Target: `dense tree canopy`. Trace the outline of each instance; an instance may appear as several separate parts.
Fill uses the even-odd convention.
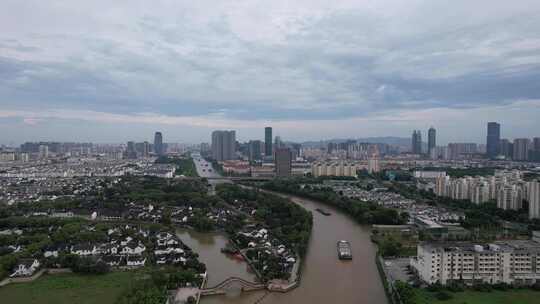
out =
[[[275,179],[264,184],[263,188],[270,190],[283,192],[310,198],[331,205],[340,209],[350,215],[360,223],[379,224],[404,224],[405,217],[401,216],[397,210],[382,207],[372,202],[364,202],[357,200],[344,197],[335,192],[330,188],[326,188],[312,187],[313,180],[299,179]]]

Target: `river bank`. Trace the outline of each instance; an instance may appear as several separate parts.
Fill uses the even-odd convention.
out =
[[[285,194],[275,193],[292,201],[313,213],[313,229],[306,256],[303,261],[301,283],[297,288],[287,293],[268,293],[262,302],[266,304],[295,303],[301,304],[324,303],[365,303],[384,304],[388,302],[375,262],[376,254],[376,246],[370,241],[370,227],[357,224],[353,219],[336,209],[314,201]],[[202,304],[234,303],[243,304],[253,303],[263,296],[265,292],[252,292],[231,296],[214,296],[201,299]],[[345,239],[351,242],[353,257],[352,261],[341,261],[337,258],[336,249],[336,240]],[[333,214],[326,216],[316,211],[317,207],[327,210]],[[222,272],[217,262],[215,270],[209,265],[209,272]],[[210,264],[203,257],[203,252],[199,250],[203,262]],[[227,274],[214,273],[214,276],[227,276]],[[214,249],[219,251],[219,247]]]
[[[251,292],[232,296],[213,296],[201,298],[201,304],[251,304],[255,303],[272,304],[292,303],[299,304],[335,303],[346,304],[357,304],[361,303],[370,304],[387,304],[388,300],[375,262],[377,247],[370,240],[371,228],[366,225],[361,225],[338,209],[319,202],[281,193],[273,193],[287,198],[313,213],[313,228],[306,255],[302,260],[301,271],[301,284],[291,292],[283,293]],[[341,261],[337,259],[336,242],[341,239],[345,239],[351,242],[353,258],[351,261]],[[216,261],[206,260],[200,249],[201,261],[205,262],[212,276],[227,277],[220,267],[219,257]],[[328,211],[332,215],[326,216],[316,211],[317,208]],[[204,161],[199,164],[198,169],[205,167]],[[212,252],[221,251],[216,245]],[[187,244],[196,250],[195,244]]]

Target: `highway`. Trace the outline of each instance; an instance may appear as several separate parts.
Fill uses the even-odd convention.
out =
[[[216,178],[222,178],[222,176],[214,170],[211,163],[207,161],[203,158],[201,156],[199,153],[192,153],[191,155],[195,164],[197,172],[200,177],[204,177],[209,179]]]

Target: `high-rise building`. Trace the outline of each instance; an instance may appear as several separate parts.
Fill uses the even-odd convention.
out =
[[[330,142],[329,144],[328,142],[327,148],[327,152],[328,154],[332,154],[334,151],[338,149],[338,147],[337,143]]]
[[[276,136],[275,138],[274,145],[274,149],[277,149],[282,147],[283,145],[282,141],[280,136]]]
[[[540,137],[534,137],[531,146],[530,156],[530,160],[533,161],[540,162]]]
[[[163,155],[164,153],[163,144],[163,140],[162,133],[160,132],[155,132],[154,141],[154,151],[156,155]]]
[[[473,155],[478,152],[477,151],[477,144],[475,143],[449,143],[448,146],[449,159],[454,159],[467,158],[467,156]]]
[[[272,132],[272,127],[266,127],[265,130],[265,156],[270,157],[273,155],[272,142],[273,137]]]
[[[135,143],[135,149],[137,157],[149,157],[150,145],[146,140],[145,142],[141,142]]]
[[[431,156],[436,146],[436,132],[435,128],[431,127],[428,131],[428,155]]]
[[[496,122],[488,122],[487,127],[486,153],[488,158],[494,158],[499,154],[500,132],[500,124]]]
[[[411,146],[412,150],[411,148],[413,154],[422,154],[422,146],[421,131],[419,130],[414,130],[413,132]]]
[[[533,137],[533,142],[532,147],[533,151],[540,151],[540,137],[535,137],[534,139]]]
[[[371,173],[376,173],[380,172],[380,170],[379,159],[375,156],[369,159],[368,160],[368,173],[373,174]]]
[[[132,141],[128,141],[130,142],[127,142],[126,154],[126,158],[129,159],[136,159],[137,157],[136,149],[135,148],[135,143]]]
[[[261,158],[261,150],[262,142],[259,140],[251,140],[249,143],[248,152],[249,156],[249,160],[252,161],[260,160]]]
[[[513,160],[521,161],[525,161],[528,160],[529,152],[530,140],[527,138],[516,138],[518,139],[514,139],[513,148]]]
[[[507,159],[512,159],[513,157],[513,143],[512,143],[507,139],[501,139],[500,141],[499,148],[500,152],[499,154],[504,156]]]
[[[530,220],[535,218],[540,219],[540,181],[536,180],[537,181],[532,181],[527,183],[527,189],[528,195],[527,199],[529,203],[529,216]]]
[[[234,130],[228,131],[219,130],[212,132],[212,158],[218,161],[229,160],[235,159],[236,145],[236,139]]]
[[[276,176],[279,177],[286,177],[291,175],[292,167],[292,154],[289,148],[276,148],[274,158],[275,162]]]
[[[150,148],[150,144],[146,141],[144,142],[136,143],[135,146],[136,152],[137,150],[137,155],[144,158],[149,156]]]
[[[46,145],[40,145],[39,148],[39,158],[41,159],[45,159],[49,157],[49,147]]]
[[[350,176],[357,177],[357,171],[360,167],[354,162],[347,162],[342,160],[340,161],[319,161],[312,163],[311,170],[312,168],[312,174],[314,177],[325,176]]]
[[[523,192],[521,188],[515,185],[507,185],[500,189],[497,198],[497,207],[506,210],[518,210],[522,208]]]

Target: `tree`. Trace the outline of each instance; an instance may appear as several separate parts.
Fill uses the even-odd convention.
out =
[[[395,282],[395,286],[401,300],[403,304],[413,304],[415,303],[414,299],[415,295],[414,289],[411,286],[404,282],[398,280],[398,281]]]
[[[379,247],[381,255],[385,257],[394,256],[398,256],[401,248],[402,247],[401,243],[400,243],[392,238],[393,237],[389,237],[384,239],[380,242]]]

